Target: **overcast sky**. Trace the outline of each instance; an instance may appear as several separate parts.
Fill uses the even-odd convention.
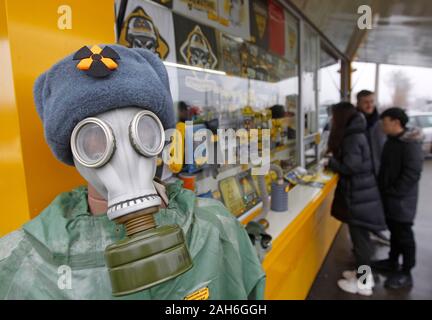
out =
[[[387,105],[391,104],[392,100],[393,89],[389,80],[395,71],[401,71],[410,79],[411,85],[411,90],[409,96],[409,109],[417,107],[416,104],[421,98],[432,100],[432,92],[431,88],[432,78],[432,68],[427,68],[413,67],[389,65],[380,65],[379,105]],[[357,92],[363,89],[374,90],[375,86],[375,64],[354,62],[353,66],[356,70],[353,74],[352,80],[353,90],[353,98]]]

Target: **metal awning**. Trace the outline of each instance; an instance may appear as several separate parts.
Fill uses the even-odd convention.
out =
[[[359,61],[390,64],[409,65],[413,66],[432,67],[432,2],[428,0],[298,0],[291,0],[327,37],[337,47],[349,57]],[[357,10],[360,5],[369,5],[372,9],[374,24],[372,30],[360,30],[357,26],[358,15]]]

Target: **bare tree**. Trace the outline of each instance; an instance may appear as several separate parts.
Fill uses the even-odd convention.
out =
[[[392,100],[392,106],[398,106],[404,108],[408,108],[409,94],[412,88],[412,84],[410,79],[402,70],[398,70],[392,72],[388,79],[388,83],[389,87],[393,89]]]

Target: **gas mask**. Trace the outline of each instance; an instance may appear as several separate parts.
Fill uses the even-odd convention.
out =
[[[178,276],[192,267],[192,261],[186,246],[182,229],[177,225],[157,227],[153,216],[159,209],[162,202],[153,184],[153,180],[156,170],[156,156],[161,153],[165,142],[164,129],[158,117],[152,112],[136,107],[126,107],[105,112],[83,120],[76,125],[71,136],[71,147],[75,166],[79,172],[108,202],[107,214],[109,219],[124,225],[127,234],[126,238],[106,248],[105,255],[114,297],[143,290]]]

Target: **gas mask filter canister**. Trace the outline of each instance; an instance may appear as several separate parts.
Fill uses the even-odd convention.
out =
[[[176,277],[190,269],[193,263],[188,251],[182,229],[177,225],[157,226],[153,216],[160,209],[161,199],[154,188],[153,181],[156,169],[156,157],[163,149],[165,138],[162,124],[156,115],[150,111],[135,107],[128,107],[104,112],[95,117],[86,118],[76,125],[71,136],[71,147],[75,166],[80,173],[108,202],[108,218],[125,226],[126,238],[107,247],[105,251],[105,258],[111,281],[113,296],[119,296],[134,293],[151,287]]]

